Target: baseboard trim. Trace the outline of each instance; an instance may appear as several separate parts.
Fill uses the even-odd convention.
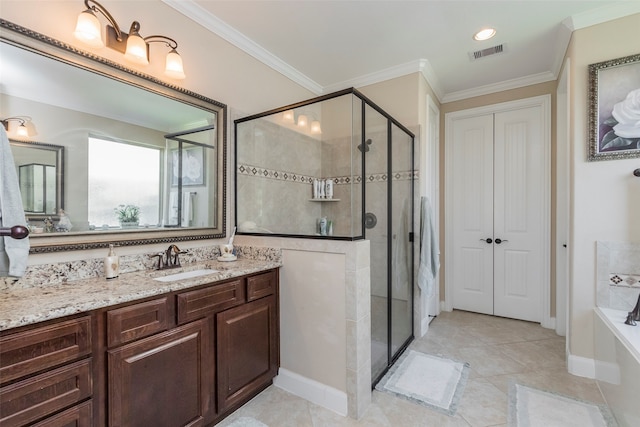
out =
[[[596,371],[596,364],[594,359],[586,358],[569,354],[568,357],[568,372],[573,375],[593,379],[595,379]]]
[[[279,374],[273,380],[274,385],[286,391],[339,414],[346,417],[348,414],[348,401],[346,393],[311,379],[302,376],[286,369],[280,367]]]
[[[556,318],[554,317],[545,316],[541,322],[541,326],[548,329],[556,329]]]

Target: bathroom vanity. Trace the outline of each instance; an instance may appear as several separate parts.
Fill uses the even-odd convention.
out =
[[[131,425],[176,426],[206,426],[216,423],[268,386],[277,374],[279,365],[278,262],[247,260],[240,260],[232,266],[212,261],[202,266],[219,271],[207,275],[171,282],[159,282],[155,276],[170,274],[176,271],[150,273],[142,271],[122,274],[119,279],[107,282],[104,278],[80,280],[43,288],[18,290],[3,300],[0,339],[0,426],[122,426]],[[72,308],[76,314],[66,315]]]

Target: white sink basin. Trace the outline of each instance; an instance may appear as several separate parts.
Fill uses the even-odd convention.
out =
[[[160,277],[154,279],[154,280],[164,282],[168,282],[187,279],[193,278],[197,277],[211,274],[220,272],[218,270],[210,269],[200,269],[198,270],[188,271]]]

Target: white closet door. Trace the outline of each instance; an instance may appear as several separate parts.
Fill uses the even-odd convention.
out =
[[[493,239],[493,115],[481,116],[456,120],[453,128],[453,188],[446,191],[452,191],[454,195],[452,214],[454,259],[453,278],[453,294],[454,308],[489,314],[493,314],[493,245],[481,239]]]
[[[494,315],[540,322],[540,309],[544,270],[542,257],[544,252],[543,223],[545,157],[542,133],[543,124],[542,109],[538,106],[495,114],[494,168],[495,172],[494,199]]]

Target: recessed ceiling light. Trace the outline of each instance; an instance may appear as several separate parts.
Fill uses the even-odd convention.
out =
[[[487,28],[481,30],[474,34],[473,39],[478,41],[482,41],[487,40],[491,38],[496,35],[496,30],[493,28]]]

